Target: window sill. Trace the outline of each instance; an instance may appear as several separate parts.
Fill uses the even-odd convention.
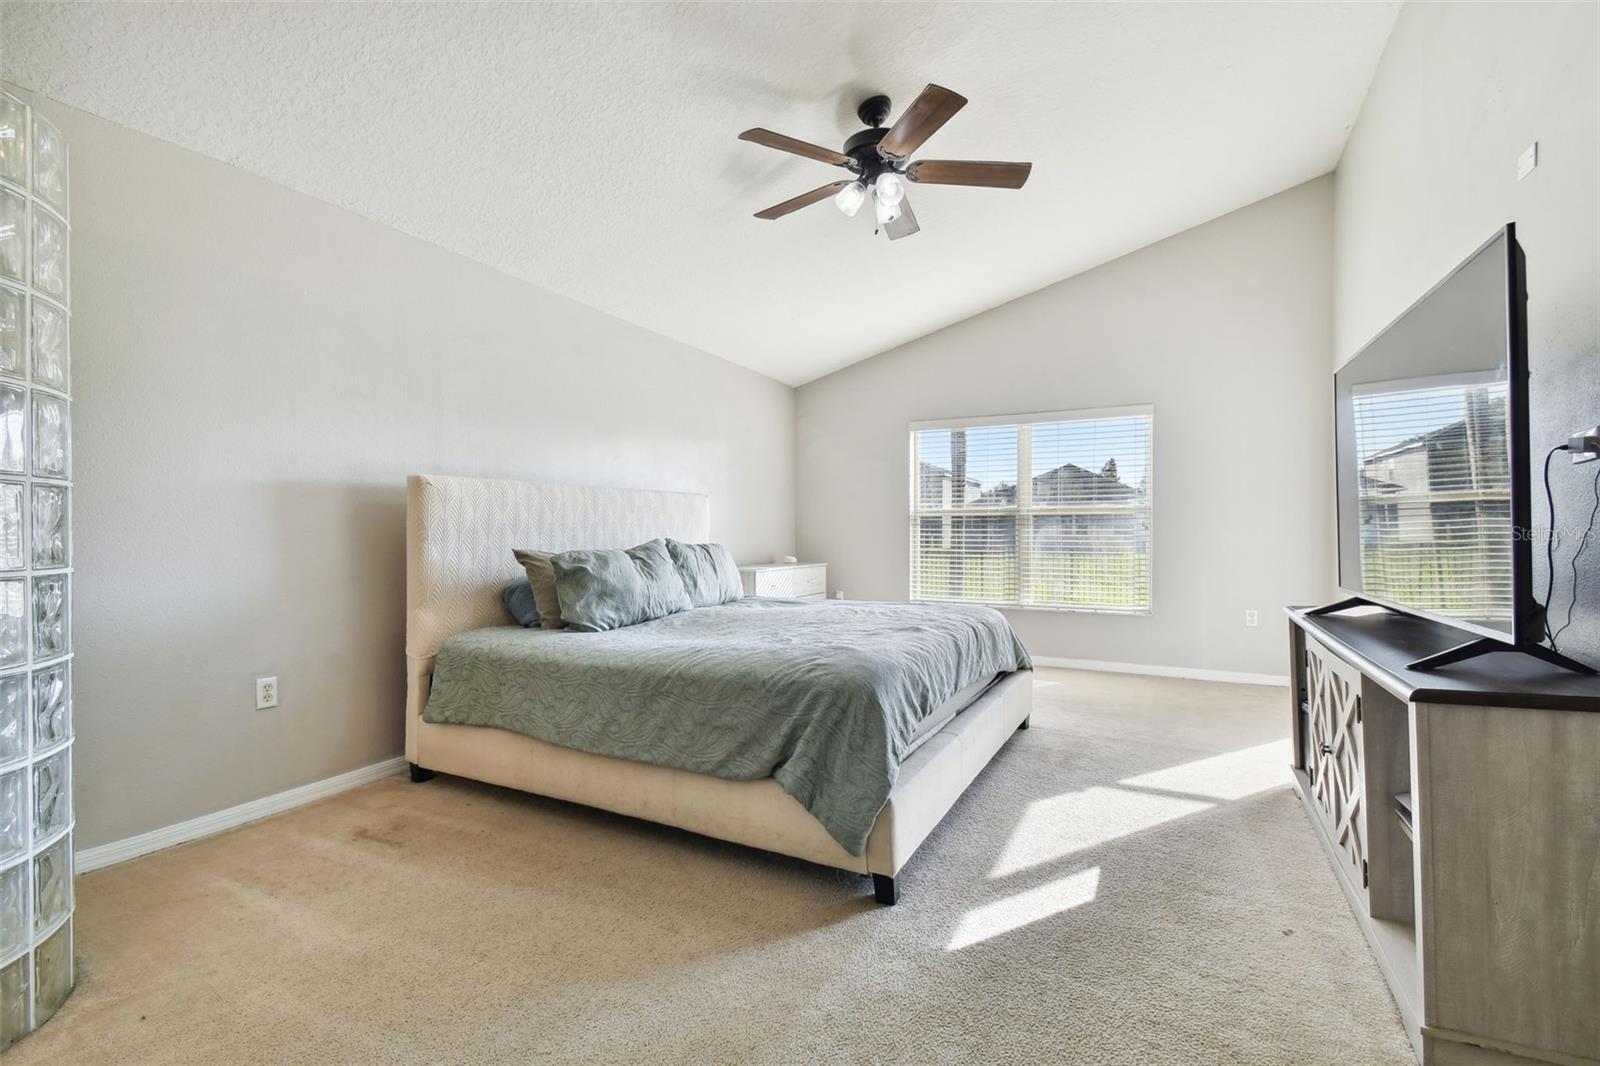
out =
[[[911,603],[934,605],[954,604],[959,605],[985,606],[1004,611],[1016,611],[1032,613],[1063,614],[1107,615],[1129,617],[1148,617],[1153,615],[1153,608],[1127,608],[1068,606],[1026,605],[1016,603],[961,600],[914,599]]]

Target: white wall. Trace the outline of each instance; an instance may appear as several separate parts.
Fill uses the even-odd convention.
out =
[[[1563,442],[1571,430],[1600,423],[1600,8],[1592,4],[1410,4],[1403,8],[1337,172],[1335,186],[1335,364],[1342,363],[1507,221],[1514,221],[1527,258],[1533,455],[1537,470],[1550,446]],[[1564,620],[1571,587],[1570,559],[1587,523],[1597,467],[1554,464],[1558,531],[1564,532],[1557,560],[1557,624]],[[1600,666],[1600,544],[1591,543],[1579,569],[1583,580],[1578,611],[1561,649]],[[1535,140],[1539,143],[1539,167],[1523,181],[1516,178],[1517,157]],[[1534,515],[1539,528],[1546,524],[1542,489],[1534,489]],[[1544,594],[1544,558],[1536,550],[1537,592]]]
[[[912,420],[1153,403],[1154,407],[1154,612],[1136,617],[1015,610],[1008,615],[1034,655],[1276,675],[1286,674],[1285,604],[1321,601],[1332,592],[1331,377],[1330,373],[1332,180],[1320,178],[801,387],[797,411],[798,542],[802,556],[831,563],[831,584],[853,598],[904,599],[908,596],[907,429]],[[1261,612],[1258,629],[1242,624],[1247,607]]]
[[[395,756],[402,750],[404,475],[423,471],[702,491],[712,496],[713,531],[742,557],[764,559],[794,547],[793,392],[787,387],[285,188],[87,115],[45,103],[70,144],[72,173],[75,586],[78,848],[94,846]],[[253,711],[253,677],[278,675],[283,705],[273,712]]]

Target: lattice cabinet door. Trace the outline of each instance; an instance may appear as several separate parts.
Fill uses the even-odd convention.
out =
[[[1308,775],[1316,808],[1337,847],[1352,883],[1364,891],[1367,886],[1367,838],[1360,675],[1355,669],[1314,641],[1307,639],[1305,660],[1309,709]]]

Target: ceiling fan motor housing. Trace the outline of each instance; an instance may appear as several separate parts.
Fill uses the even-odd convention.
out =
[[[901,168],[891,166],[890,162],[878,150],[878,145],[889,131],[884,128],[876,127],[863,130],[849,137],[843,146],[843,153],[855,161],[862,181],[870,186],[882,172]]]

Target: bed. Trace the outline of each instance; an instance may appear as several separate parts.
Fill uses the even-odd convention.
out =
[[[709,539],[709,499],[695,494],[418,475],[407,480],[406,754],[416,781],[443,772],[604,809],[870,876],[880,903],[896,902],[897,876],[916,850],[1005,741],[1026,725],[1031,708],[1031,670],[1014,668],[968,679],[939,701],[923,692],[923,707],[896,725],[892,715],[882,743],[856,736],[847,749],[891,763],[885,795],[853,797],[854,811],[838,812],[786,778],[729,772],[728,765],[675,758],[676,766],[652,760],[651,749],[628,747],[632,732],[656,722],[660,711],[639,712],[601,744],[552,730],[565,698],[614,699],[619,715],[655,697],[658,687],[641,684],[596,697],[600,681],[628,676],[628,648],[676,648],[691,640],[748,644],[752,655],[771,655],[777,634],[839,627],[840,639],[864,643],[849,627],[877,627],[872,643],[946,624],[955,631],[988,632],[978,613],[915,621],[910,605],[844,605],[754,601],[702,608],[626,630],[584,635],[509,628],[499,590],[515,572],[513,548],[625,547],[664,535],[692,543]],[[526,696],[545,672],[587,669],[591,677],[528,709]],[[765,697],[816,706],[790,717],[805,719],[832,707],[791,675],[788,689],[772,688],[761,669]],[[900,677],[907,700],[916,696],[915,678]],[[477,672],[477,687],[463,685],[468,665]],[[589,720],[591,708],[575,708],[571,718]],[[438,669],[438,703],[428,711]]]

